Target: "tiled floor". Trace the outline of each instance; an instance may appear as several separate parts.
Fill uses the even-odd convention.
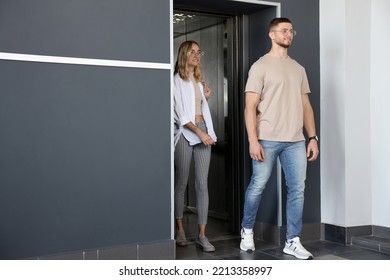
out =
[[[255,240],[256,251],[250,253],[239,250],[240,236],[229,234],[224,223],[224,222],[210,218],[208,223],[207,234],[212,244],[216,247],[216,251],[211,253],[204,252],[196,248],[195,244],[196,228],[196,214],[186,214],[185,218],[187,239],[190,243],[185,247],[181,247],[177,246],[176,255],[176,259],[181,260],[208,260],[206,259],[215,260],[219,259],[232,260],[295,260],[295,258],[287,255],[282,252],[283,247],[274,245],[261,240]],[[328,241],[303,242],[304,247],[313,254],[315,260],[390,260],[390,254],[386,254],[352,245],[344,245]]]

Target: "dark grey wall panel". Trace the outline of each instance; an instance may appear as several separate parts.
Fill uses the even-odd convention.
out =
[[[282,15],[291,19],[294,27],[298,32],[289,51],[289,55],[305,67],[309,81],[312,93],[310,97],[311,102],[314,111],[316,123],[317,133],[321,140],[320,133],[320,50],[319,27],[319,0],[283,0],[277,2],[282,2]],[[316,223],[321,222],[321,209],[320,186],[320,157],[314,162],[308,162],[307,178],[306,183],[304,212],[303,219],[305,223]]]
[[[139,69],[6,61],[0,61],[0,132],[0,258],[22,258],[76,250],[155,240],[169,240],[171,232],[170,165],[170,71]]]
[[[101,0],[36,0],[32,1],[20,0],[1,0],[0,5],[0,52],[6,52],[62,56],[153,62],[170,63],[169,0],[117,0],[113,1]]]
[[[319,1],[307,0],[281,0],[272,2],[281,3],[281,16],[290,18],[297,33],[292,45],[289,50],[289,55],[305,67],[308,77],[312,93],[310,99],[314,110],[317,130],[318,135],[320,131],[320,77],[319,22]],[[262,30],[268,28],[267,23],[275,16],[275,8],[269,8],[262,11],[250,14],[250,46],[249,55],[250,63],[254,62],[261,56],[268,52],[271,46],[267,31]],[[321,221],[320,208],[320,161],[318,158],[317,161],[308,163],[305,198],[305,206],[303,219],[304,223],[317,223]],[[266,204],[259,209],[258,220],[264,222],[270,222],[270,219],[265,216],[275,211],[272,204]],[[283,222],[285,225],[285,201],[286,195],[285,188],[283,188]],[[275,194],[271,191],[267,194],[271,200],[275,197]],[[271,178],[269,185],[273,185],[277,182]],[[283,184],[285,187],[285,182],[283,177]]]
[[[271,7],[260,12],[249,14],[249,37],[250,43],[249,41],[250,46],[249,55],[250,65],[257,61],[258,59],[269,51],[271,47],[271,42],[268,34],[268,25],[271,20],[275,17],[276,13],[276,7]]]
[[[275,2],[281,3],[281,16],[291,18],[294,27],[297,31],[297,35],[294,39],[293,43],[289,50],[289,55],[305,67],[308,77],[312,93],[310,97],[311,103],[313,107],[316,122],[317,134],[320,135],[320,67],[319,12],[319,0],[280,0]],[[317,223],[321,221],[320,186],[320,160],[319,158],[314,162],[309,162],[308,165],[306,185],[305,196],[305,204],[303,218],[304,223]],[[283,198],[283,217],[285,217],[285,199],[286,195],[284,189]],[[285,183],[283,177],[283,185]]]

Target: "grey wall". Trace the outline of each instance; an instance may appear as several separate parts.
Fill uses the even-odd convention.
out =
[[[170,70],[161,70],[56,64],[0,60],[0,221],[0,259],[15,259],[128,244],[150,243],[171,239],[170,162]],[[20,53],[164,63],[170,62],[169,0],[116,1],[94,0],[34,0],[3,0],[0,4],[0,52]],[[312,93],[311,99],[319,132],[320,77],[319,72],[319,0],[281,0],[282,6],[282,15],[291,18],[298,33],[289,54],[307,69]],[[320,170],[318,162],[309,164],[304,217],[304,223],[320,222]],[[213,9],[221,9],[222,0],[211,2]],[[234,14],[235,8],[231,6],[223,8]],[[248,14],[252,6],[248,5]]]
[[[78,57],[156,62],[162,62],[169,63],[170,59],[169,31],[169,17],[170,9],[168,0],[152,0],[138,1],[118,0],[112,1],[94,0],[36,0],[32,1],[22,0],[2,0],[0,4],[0,30],[2,37],[0,48],[4,52],[8,52]]]
[[[171,157],[170,108],[170,70],[93,66],[0,60],[0,259],[18,259],[129,244],[139,244],[171,239],[171,178],[170,161]],[[39,0],[31,1],[5,0],[0,2],[0,52],[166,63],[170,62],[169,0],[147,0],[139,1],[71,0],[67,1]]]

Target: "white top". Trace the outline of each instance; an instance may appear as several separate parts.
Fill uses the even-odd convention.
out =
[[[176,145],[182,133],[190,145],[195,145],[201,143],[201,139],[193,132],[185,127],[183,126],[190,122],[195,123],[195,92],[194,85],[191,80],[185,81],[180,78],[179,74],[174,75],[174,143],[176,147]],[[207,100],[204,95],[202,83],[198,83],[202,96],[202,112],[208,132],[207,132],[214,141],[218,141],[214,131],[213,126],[211,115]]]

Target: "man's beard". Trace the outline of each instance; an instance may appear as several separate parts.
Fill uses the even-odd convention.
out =
[[[279,46],[287,49],[291,46],[291,42],[290,44],[286,44],[282,42],[276,42],[278,46],[279,44]]]

